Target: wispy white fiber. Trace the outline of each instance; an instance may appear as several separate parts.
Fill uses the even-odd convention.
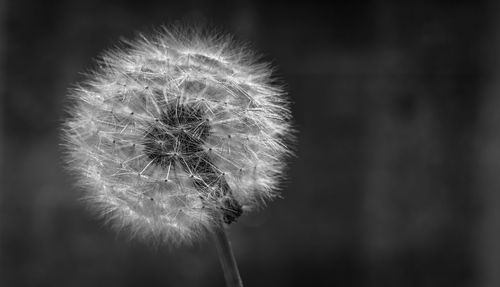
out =
[[[64,126],[64,143],[67,153],[67,166],[79,176],[90,205],[116,228],[129,230],[132,235],[145,238],[155,238],[175,243],[192,241],[219,222],[220,215],[225,215],[228,222],[234,221],[241,211],[258,206],[276,195],[276,188],[284,166],[283,159],[290,153],[286,145],[290,136],[290,112],[287,99],[281,87],[275,84],[268,64],[256,62],[254,55],[245,48],[237,45],[227,36],[215,35],[188,29],[164,29],[149,37],[143,36],[103,55],[98,62],[99,66],[87,79],[70,93],[74,103],[69,109],[69,117]]]

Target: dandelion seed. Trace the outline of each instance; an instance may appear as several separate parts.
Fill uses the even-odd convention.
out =
[[[146,238],[159,238],[167,242],[179,243],[196,239],[222,220],[228,224],[237,220],[244,210],[252,208],[274,197],[283,167],[283,158],[290,153],[285,144],[290,134],[288,102],[281,88],[274,85],[269,66],[255,61],[253,55],[232,43],[229,37],[208,35],[186,30],[172,31],[165,30],[152,37],[142,37],[125,48],[109,51],[100,60],[100,67],[82,84],[71,93],[75,102],[63,129],[68,156],[68,166],[79,174],[91,204],[116,227],[130,229],[131,233]]]

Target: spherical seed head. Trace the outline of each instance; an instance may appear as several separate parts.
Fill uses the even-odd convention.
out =
[[[194,239],[222,219],[227,223],[234,221],[242,212],[243,208],[255,207],[273,197],[284,166],[283,159],[289,152],[285,144],[290,135],[290,113],[287,100],[281,88],[274,84],[269,65],[257,63],[252,54],[235,44],[226,36],[214,36],[185,29],[173,32],[165,29],[151,37],[142,37],[123,48],[106,53],[100,60],[100,67],[71,93],[75,103],[70,109],[70,115],[64,126],[64,135],[69,168],[77,172],[85,186],[90,203],[116,227],[129,229],[133,235],[149,238],[154,237],[178,243]]]

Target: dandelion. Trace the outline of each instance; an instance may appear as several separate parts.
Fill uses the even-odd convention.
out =
[[[252,53],[236,45],[228,36],[212,35],[187,29],[163,30],[150,38],[141,35],[140,39],[105,54],[99,59],[99,67],[70,94],[75,103],[69,110],[70,116],[63,127],[69,168],[78,174],[91,206],[117,228],[129,230],[132,235],[146,239],[152,238],[175,244],[196,240],[209,231],[224,237],[220,232],[222,225],[234,222],[246,210],[258,207],[276,195],[276,188],[283,169],[283,158],[290,153],[285,144],[290,135],[290,113],[287,100],[281,88],[275,84],[268,64],[258,63]]]

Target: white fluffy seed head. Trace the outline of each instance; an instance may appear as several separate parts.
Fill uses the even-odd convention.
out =
[[[254,55],[234,44],[228,36],[215,36],[186,29],[173,31],[165,29],[151,37],[141,36],[139,40],[126,44],[125,48],[115,49],[100,58],[99,67],[87,80],[76,88],[71,95],[75,102],[69,110],[70,114],[63,130],[69,168],[77,173],[86,191],[86,197],[97,211],[116,227],[129,229],[132,235],[147,238],[153,237],[176,243],[190,241],[220,222],[221,216],[227,224],[234,221],[244,209],[255,207],[276,195],[276,188],[284,166],[283,158],[290,153],[286,143],[290,137],[290,112],[287,99],[281,87],[274,84],[269,65],[256,62]]]

